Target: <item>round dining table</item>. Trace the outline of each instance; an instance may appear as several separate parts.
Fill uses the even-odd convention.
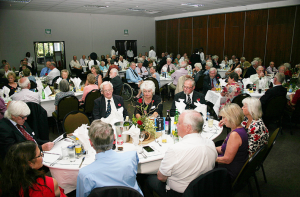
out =
[[[51,173],[52,177],[56,179],[58,183],[58,185],[64,189],[66,194],[76,189],[77,179],[78,173],[80,168],[88,166],[91,163],[95,161],[95,155],[96,153],[94,149],[88,150],[87,156],[86,154],[78,158],[73,162],[68,161],[70,160],[61,159],[61,147],[65,147],[68,145],[72,144],[72,140],[68,138],[64,138],[56,143],[50,151],[44,152],[44,157],[43,164],[48,167]],[[145,146],[146,144],[136,146],[131,143],[123,143],[123,151],[119,151],[116,147],[115,151],[119,153],[127,151],[137,151],[139,159],[138,168],[138,173],[145,174],[156,174],[159,168],[161,162],[163,158],[168,147],[174,144],[173,138],[169,135],[167,135],[167,143],[162,143],[162,138],[160,137],[153,141],[147,144],[147,146],[150,146],[154,151],[150,153],[144,150],[143,153],[139,153],[142,148],[139,146]],[[213,140],[221,134],[223,129],[218,126],[219,122],[215,120],[214,121],[213,125],[210,129],[206,121],[203,127],[203,131],[201,132],[201,136],[207,139]],[[83,162],[83,157],[85,158]],[[181,140],[179,137],[179,141]],[[173,117],[172,120],[173,123]]]

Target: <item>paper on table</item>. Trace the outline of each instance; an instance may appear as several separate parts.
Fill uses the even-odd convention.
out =
[[[226,86],[227,84],[225,81],[225,79],[219,79],[220,85],[222,86]]]
[[[48,85],[44,90],[45,96],[48,97],[51,93],[52,95],[52,92],[50,88],[49,87]]]
[[[177,110],[178,110],[179,113],[181,113],[185,110],[186,104],[184,103],[184,99],[179,99],[179,102],[175,101],[175,105]]]
[[[56,84],[59,84],[62,79],[60,76],[56,81]]]
[[[207,105],[203,104],[202,104],[198,101],[196,102],[194,102],[194,104],[196,107],[194,110],[200,113],[201,112],[203,116],[203,119],[206,120],[207,112]]]
[[[126,134],[131,136],[133,140],[133,143],[136,147],[139,143],[139,141],[140,129],[138,128],[134,125],[132,125],[130,129],[127,131],[125,131],[121,134]]]

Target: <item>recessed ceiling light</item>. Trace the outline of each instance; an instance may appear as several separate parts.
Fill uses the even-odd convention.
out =
[[[125,10],[134,11],[145,11],[145,9],[141,9],[133,8],[129,8]]]
[[[28,3],[32,1],[30,0],[0,0],[0,1],[4,1],[16,3]]]
[[[205,4],[201,4],[189,3],[184,3],[180,5],[186,6],[197,7],[203,7],[204,5]]]
[[[84,7],[89,8],[107,8],[110,6],[106,6],[94,5],[84,5]]]

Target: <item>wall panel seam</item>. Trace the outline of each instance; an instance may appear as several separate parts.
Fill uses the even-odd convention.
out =
[[[242,57],[244,57],[244,53],[245,41],[245,34],[246,20],[246,13],[245,11],[244,24],[244,29],[243,42],[243,48]]]
[[[291,63],[292,59],[292,55],[293,49],[292,51],[293,47],[294,37],[295,32],[296,20],[297,14],[297,10],[298,6],[296,6],[295,13],[294,23],[293,32],[291,45],[290,60]]]
[[[223,58],[224,60],[225,47],[225,43],[226,41],[225,42],[226,38],[225,40],[226,32],[226,21],[227,23],[226,18],[227,20],[226,15],[225,13],[225,18],[224,31],[224,40],[223,53]]]
[[[268,9],[268,14],[267,23],[266,36],[265,48],[264,61],[266,66],[265,58],[266,59],[267,48],[267,44],[268,32],[269,16],[269,13],[270,9]]]

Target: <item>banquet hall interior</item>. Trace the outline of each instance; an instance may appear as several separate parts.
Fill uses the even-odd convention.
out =
[[[190,1],[178,0],[168,0],[164,1],[156,0],[149,1],[145,0],[48,0],[0,0],[0,60],[7,60],[12,68],[19,70],[20,60],[25,57],[25,53],[29,51],[34,60],[37,74],[45,67],[47,58],[55,56],[59,70],[69,69],[69,64],[75,54],[79,60],[84,54],[87,58],[92,52],[96,52],[98,56],[110,54],[111,46],[115,46],[119,42],[136,41],[135,56],[139,53],[145,54],[153,45],[158,58],[166,51],[175,55],[187,53],[190,58],[196,48],[204,48],[204,54],[211,54],[218,55],[221,62],[226,56],[244,57],[250,62],[256,57],[260,57],[266,68],[272,60],[277,68],[283,63],[288,62],[293,66],[300,63],[300,0],[294,0],[213,0]],[[300,190],[299,184],[300,180],[300,140],[299,123],[294,125],[289,124],[288,117],[284,117],[282,130],[279,134],[272,150],[264,162],[264,169],[268,180],[266,184],[260,168],[256,173],[260,188],[261,196],[299,196]],[[55,121],[52,117],[48,117],[50,142],[62,134],[57,129]],[[166,97],[163,102],[163,116],[166,117],[166,110],[170,110],[174,99]],[[135,113],[131,101],[124,101],[130,117]],[[234,196],[249,196],[248,186]],[[252,185],[254,196],[258,196],[253,177],[249,180]],[[224,140],[227,135],[226,129],[214,141]],[[145,184],[141,186],[145,196],[151,196]],[[278,126],[271,124],[269,130],[271,136]],[[38,52],[40,45],[43,49],[42,54]],[[74,191],[67,196],[76,196]],[[53,54],[49,52],[51,44]],[[56,52],[53,47],[59,48]],[[46,175],[51,176],[50,171]]]

